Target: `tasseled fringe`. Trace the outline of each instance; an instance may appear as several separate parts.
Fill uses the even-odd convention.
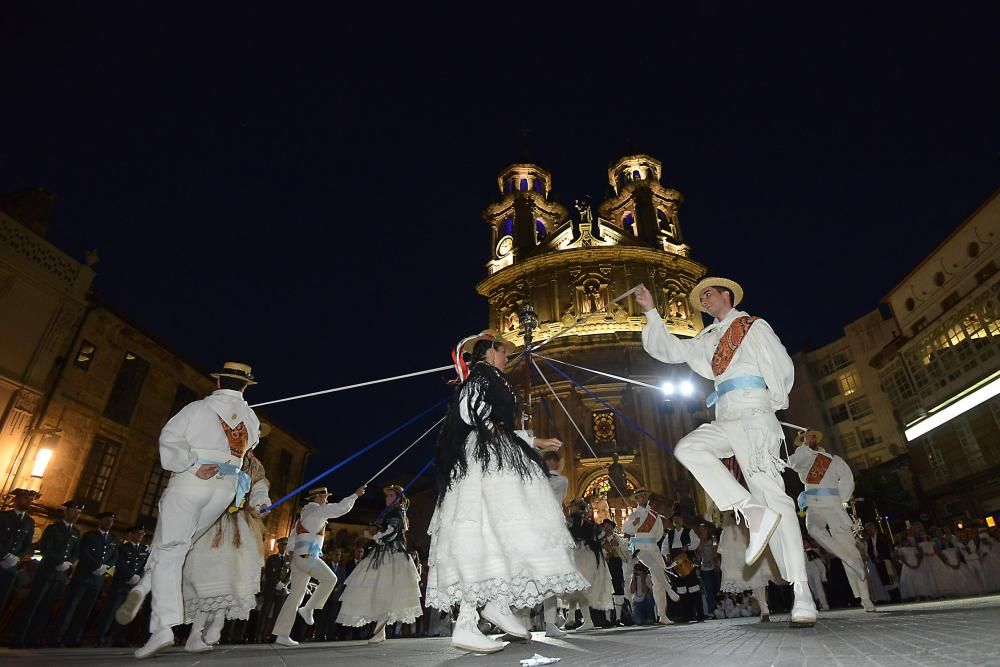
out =
[[[749,464],[747,472],[754,474],[762,474],[777,478],[781,476],[782,472],[787,466],[786,462],[779,456],[772,454],[771,443],[778,439],[778,450],[780,454],[783,436],[776,434],[771,430],[745,424],[744,430],[751,447]]]
[[[264,528],[263,521],[253,517],[247,512],[239,512],[235,513],[222,515],[216,523],[211,548],[220,548],[227,532],[232,531],[232,546],[238,548],[242,546],[243,538],[239,523],[239,518],[242,513],[251,533],[250,537],[255,539],[259,555],[264,556],[263,532]]]

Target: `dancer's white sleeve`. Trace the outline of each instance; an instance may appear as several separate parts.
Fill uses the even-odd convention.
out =
[[[815,453],[809,448],[805,446],[798,446],[788,459],[788,464],[799,476],[801,481],[804,483],[807,475],[815,460]]]
[[[835,456],[831,467],[835,467],[839,478],[838,483],[838,489],[841,501],[847,502],[853,495],[855,484],[853,473],[848,464],[840,456]]]
[[[271,501],[269,497],[269,482],[266,477],[252,485],[249,494],[249,505],[254,508],[262,506],[267,507],[271,505]]]
[[[644,349],[653,357],[665,363],[686,363],[696,374],[712,380],[714,376],[710,362],[713,350],[708,350],[708,341],[703,337],[696,337],[692,339],[680,339],[669,332],[664,325],[663,321],[658,312],[654,309],[645,313],[646,323],[642,331],[642,340]]]
[[[321,506],[324,508],[323,513],[325,519],[337,518],[350,512],[353,508],[358,497],[356,494],[350,494],[339,502]]]
[[[187,471],[197,463],[198,457],[192,450],[188,437],[188,432],[193,411],[197,409],[196,404],[192,403],[181,410],[166,423],[161,432],[159,439],[160,462],[163,469],[177,473]]]
[[[772,407],[775,411],[785,409],[789,406],[788,395],[794,383],[794,364],[780,340],[766,321],[758,319],[754,322],[741,345],[749,345],[760,372],[766,383]]]

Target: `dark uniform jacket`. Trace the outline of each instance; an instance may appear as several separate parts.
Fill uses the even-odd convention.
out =
[[[64,581],[68,579],[69,570],[60,572],[54,568],[66,561],[73,562],[77,560],[79,554],[80,532],[75,526],[71,526],[60,520],[46,527],[38,544],[38,548],[42,555],[35,577],[57,578]]]
[[[29,552],[33,540],[34,526],[34,521],[26,512],[19,518],[15,510],[0,511],[0,560],[9,553],[21,558]]]
[[[278,554],[274,554],[265,559],[264,578],[265,583],[264,592],[274,592],[278,583],[288,583],[290,578],[291,568],[289,559]]]
[[[135,575],[142,576],[150,553],[150,548],[142,544],[133,545],[130,541],[121,542],[118,548],[118,556],[111,590],[127,590],[131,588],[130,580]]]
[[[100,587],[103,581],[103,575],[94,574],[94,571],[104,565],[109,569],[116,564],[118,556],[118,539],[109,532],[105,535],[98,530],[92,530],[83,535],[79,544],[79,558],[72,580]]]

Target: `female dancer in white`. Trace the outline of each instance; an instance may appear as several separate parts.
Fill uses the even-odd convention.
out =
[[[574,606],[580,608],[583,615],[583,624],[573,630],[577,633],[595,629],[591,610],[596,609],[607,612],[614,609],[613,597],[614,591],[609,568],[605,559],[601,543],[602,529],[594,523],[592,509],[587,501],[581,498],[575,498],[569,504],[568,529],[576,544],[574,551],[576,566],[581,575],[592,583],[590,587],[573,595],[568,597],[571,618],[575,618]]]
[[[395,623],[412,624],[422,613],[417,567],[408,552],[406,538],[408,523],[406,516],[409,500],[399,485],[392,485],[383,489],[388,510],[382,521],[380,531],[372,536],[376,544],[373,550],[360,561],[345,582],[345,588],[340,599],[341,607],[337,620],[338,624],[350,627],[361,627],[373,622],[377,623],[373,636],[368,643],[380,643],[386,640],[385,625]]]
[[[505,646],[479,632],[477,607],[484,605],[481,616],[510,635],[531,638],[526,625],[511,609],[532,608],[547,598],[589,588],[589,583],[577,571],[572,550],[575,544],[567,529],[561,507],[550,489],[548,469],[536,449],[559,449],[561,442],[553,438],[536,438],[514,427],[519,412],[515,392],[503,371],[513,346],[491,331],[462,340],[452,354],[460,384],[452,401],[439,437],[436,465],[438,480],[438,505],[431,521],[426,604],[442,611],[460,603],[460,612],[452,636],[452,646],[475,652],[492,653]]]
[[[734,512],[724,512],[723,530],[719,540],[718,551],[721,557],[722,582],[719,590],[724,593],[741,593],[749,590],[757,600],[761,611],[761,622],[769,622],[769,608],[766,601],[766,588],[769,580],[779,584],[783,582],[773,557],[769,550],[757,561],[751,565],[746,565],[744,556],[749,540],[749,532],[745,526],[736,524]]]

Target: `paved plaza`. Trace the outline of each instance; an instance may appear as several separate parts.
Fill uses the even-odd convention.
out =
[[[299,667],[318,665],[431,667],[440,665],[485,667],[498,666],[519,667],[519,661],[536,653],[562,659],[558,667],[677,665],[694,667],[837,666],[1000,665],[1000,595],[959,600],[884,606],[876,615],[850,609],[825,613],[816,628],[792,630],[787,625],[787,616],[774,616],[771,624],[761,624],[755,619],[735,619],[663,628],[630,628],[602,630],[560,640],[546,639],[538,633],[531,643],[511,643],[503,652],[487,656],[471,656],[450,648],[448,639],[397,639],[376,647],[360,642],[305,644],[292,649],[263,645],[225,646],[203,655],[186,654],[180,647],[167,650],[144,664],[156,666],[243,667]],[[48,649],[31,651],[0,651],[0,663],[29,667],[136,664],[129,650],[121,649]]]

